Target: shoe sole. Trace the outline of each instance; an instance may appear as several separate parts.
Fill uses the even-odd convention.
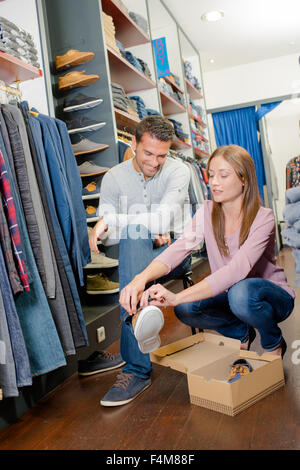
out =
[[[93,59],[95,56],[95,54],[88,54],[85,56],[83,56],[79,58],[74,58],[73,60],[65,62],[59,66],[56,66],[56,70],[59,71],[65,70],[69,68],[77,65],[81,65],[86,63]]]
[[[73,88],[80,87],[88,86],[94,83],[99,80],[99,77],[95,78],[82,79],[81,81],[76,81],[69,83],[65,85],[59,85],[59,90],[61,91],[68,90]]]
[[[147,385],[139,392],[133,397],[129,399],[117,402],[105,401],[100,400],[100,404],[105,407],[109,407],[120,406],[124,405],[132,401],[136,398],[142,393],[149,387],[150,387],[151,383]]]
[[[85,268],[82,269],[92,269],[107,268],[116,267],[118,266],[118,262],[114,262],[116,263],[103,264],[99,263],[91,263],[83,267]]]
[[[89,131],[93,131],[101,128],[105,126],[107,124],[103,122],[104,123],[95,124],[86,126],[81,128],[77,128],[68,130],[68,133],[71,134],[81,132]]]
[[[83,151],[78,152],[74,152],[74,155],[77,156],[85,154],[88,154],[104,150],[110,147],[108,146],[110,145],[104,145],[106,146],[96,148],[94,149]]]
[[[69,106],[63,109],[64,112],[69,112],[77,110],[94,108],[95,107],[103,102],[102,98],[98,100],[90,101],[91,102],[84,103],[77,105]]]
[[[92,295],[97,295],[108,294],[117,293],[119,292],[119,288],[115,289],[105,290],[101,290],[95,291],[97,290],[91,291],[92,290],[87,290],[86,293]]]
[[[124,361],[118,365],[113,366],[108,368],[102,369],[96,371],[88,372],[78,372],[78,375],[85,376],[93,375],[95,374],[104,372],[116,369],[120,367],[121,367],[127,363]]]
[[[134,327],[134,335],[137,340],[139,348],[143,353],[149,353],[157,349],[160,345],[160,339],[159,334],[164,324],[164,319],[163,315],[161,311],[158,307],[154,306],[148,306],[143,309],[140,313],[137,319],[136,323]],[[143,331],[145,323],[149,318],[148,314],[149,310],[155,312],[156,319],[159,323],[157,327],[150,337],[145,338],[145,334]]]

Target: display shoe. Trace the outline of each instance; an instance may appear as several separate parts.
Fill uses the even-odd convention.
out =
[[[78,165],[78,169],[80,173],[81,176],[88,176],[96,174],[101,174],[106,172],[110,169],[109,168],[96,165],[89,161],[87,161],[80,165]]]
[[[90,205],[86,207],[86,216],[87,218],[96,217],[97,213],[97,211],[96,207],[95,207],[91,205]]]
[[[56,67],[57,71],[61,71],[69,68],[73,66],[80,65],[85,63],[88,62],[96,56],[93,52],[82,52],[77,50],[71,49],[61,56],[56,56]]]
[[[88,154],[101,151],[106,149],[110,146],[106,144],[100,144],[87,139],[82,138],[78,143],[72,144],[72,148],[75,156],[83,155],[84,154]]]
[[[85,71],[72,71],[63,76],[58,78],[58,84],[59,90],[63,91],[83,86],[87,86],[92,84],[101,78],[99,76],[95,74],[85,75]]]
[[[120,354],[115,354],[104,351],[95,351],[86,359],[82,360],[78,360],[78,374],[82,376],[87,376],[115,369],[125,365],[125,360],[124,362]]]
[[[164,317],[161,310],[156,306],[147,306],[141,310],[137,314],[133,315],[132,322],[132,326],[134,331],[134,335],[137,340],[139,348],[143,353],[149,353],[155,350],[159,347],[161,343],[159,333],[162,328],[164,324]]]
[[[91,263],[87,264],[84,268],[85,269],[91,269],[106,268],[117,267],[118,265],[118,260],[107,257],[103,252],[97,253],[91,252]]]
[[[84,109],[88,109],[93,108],[97,106],[103,102],[103,99],[88,96],[82,93],[79,93],[75,96],[67,97],[64,101],[64,106],[63,111],[66,112],[71,112]]]
[[[100,190],[100,184],[94,181],[91,181],[87,186],[83,188],[82,193],[83,196],[86,196],[99,194]]]
[[[245,359],[237,359],[231,366],[231,371],[229,376],[227,380],[230,383],[234,382],[237,380],[253,371],[253,369],[249,362]]]
[[[84,116],[80,116],[80,117],[70,120],[66,120],[67,127],[68,129],[68,133],[71,134],[82,132],[88,132],[95,131],[105,126],[106,124],[105,122],[101,122],[90,119]]]
[[[87,288],[86,292],[89,294],[93,295],[104,294],[110,294],[119,292],[119,283],[112,281],[111,281],[102,273],[97,273],[99,274],[92,275],[88,275],[87,278]]]

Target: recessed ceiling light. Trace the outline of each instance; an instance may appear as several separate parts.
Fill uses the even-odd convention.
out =
[[[202,20],[204,21],[211,22],[221,20],[224,16],[224,12],[220,10],[218,11],[212,11],[204,13],[201,17]]]
[[[210,59],[209,62],[213,64],[214,63],[214,59]]]

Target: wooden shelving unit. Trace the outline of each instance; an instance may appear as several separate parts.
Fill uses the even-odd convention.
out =
[[[169,84],[176,90],[183,94],[184,94],[184,90],[177,85],[174,81],[167,76],[166,76],[162,78],[165,82]]]
[[[22,81],[26,81],[32,79],[38,78],[42,76],[42,71],[34,67],[11,55],[4,52],[0,51],[0,80],[4,82],[9,85],[15,82]]]
[[[203,96],[201,92],[196,88],[194,86],[185,76],[185,80],[187,87],[187,91],[189,95],[192,99],[203,99]]]
[[[207,124],[203,122],[203,121],[200,116],[197,116],[197,117],[191,114],[190,113],[190,118],[194,119],[195,121],[199,122],[200,125],[204,128],[208,127],[207,126]]]
[[[107,50],[110,69],[111,80],[121,85],[124,89],[126,93],[136,92],[149,89],[156,88],[156,84],[152,80],[142,73],[109,46],[107,45]]]
[[[184,150],[192,148],[192,145],[188,143],[178,139],[178,140],[173,141],[171,145],[171,149],[176,150]]]
[[[150,42],[150,38],[131,18],[125,10],[123,10],[117,2],[113,0],[102,0],[102,8],[105,13],[113,17],[114,24],[116,29],[116,38],[122,43],[125,48],[130,47],[136,46],[141,44],[145,44]]]
[[[195,155],[200,158],[207,158],[211,155],[209,154],[208,153],[201,150],[195,147],[194,146]]]
[[[117,123],[124,127],[128,128],[126,129],[134,130],[139,122],[140,122],[140,119],[135,117],[135,116],[121,110],[115,107],[114,108]]]
[[[162,90],[160,90],[161,101],[163,113],[166,116],[174,114],[185,113],[187,109],[169,95]]]

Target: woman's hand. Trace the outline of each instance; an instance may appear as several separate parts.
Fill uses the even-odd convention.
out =
[[[152,286],[143,293],[140,300],[140,305],[142,309],[148,305],[153,305],[161,307],[166,306],[177,306],[177,295],[168,290],[160,284],[155,284]]]
[[[124,309],[131,315],[135,314],[137,311],[137,305],[145,289],[145,282],[136,276],[126,287],[125,286],[122,290],[120,295],[119,302]]]

